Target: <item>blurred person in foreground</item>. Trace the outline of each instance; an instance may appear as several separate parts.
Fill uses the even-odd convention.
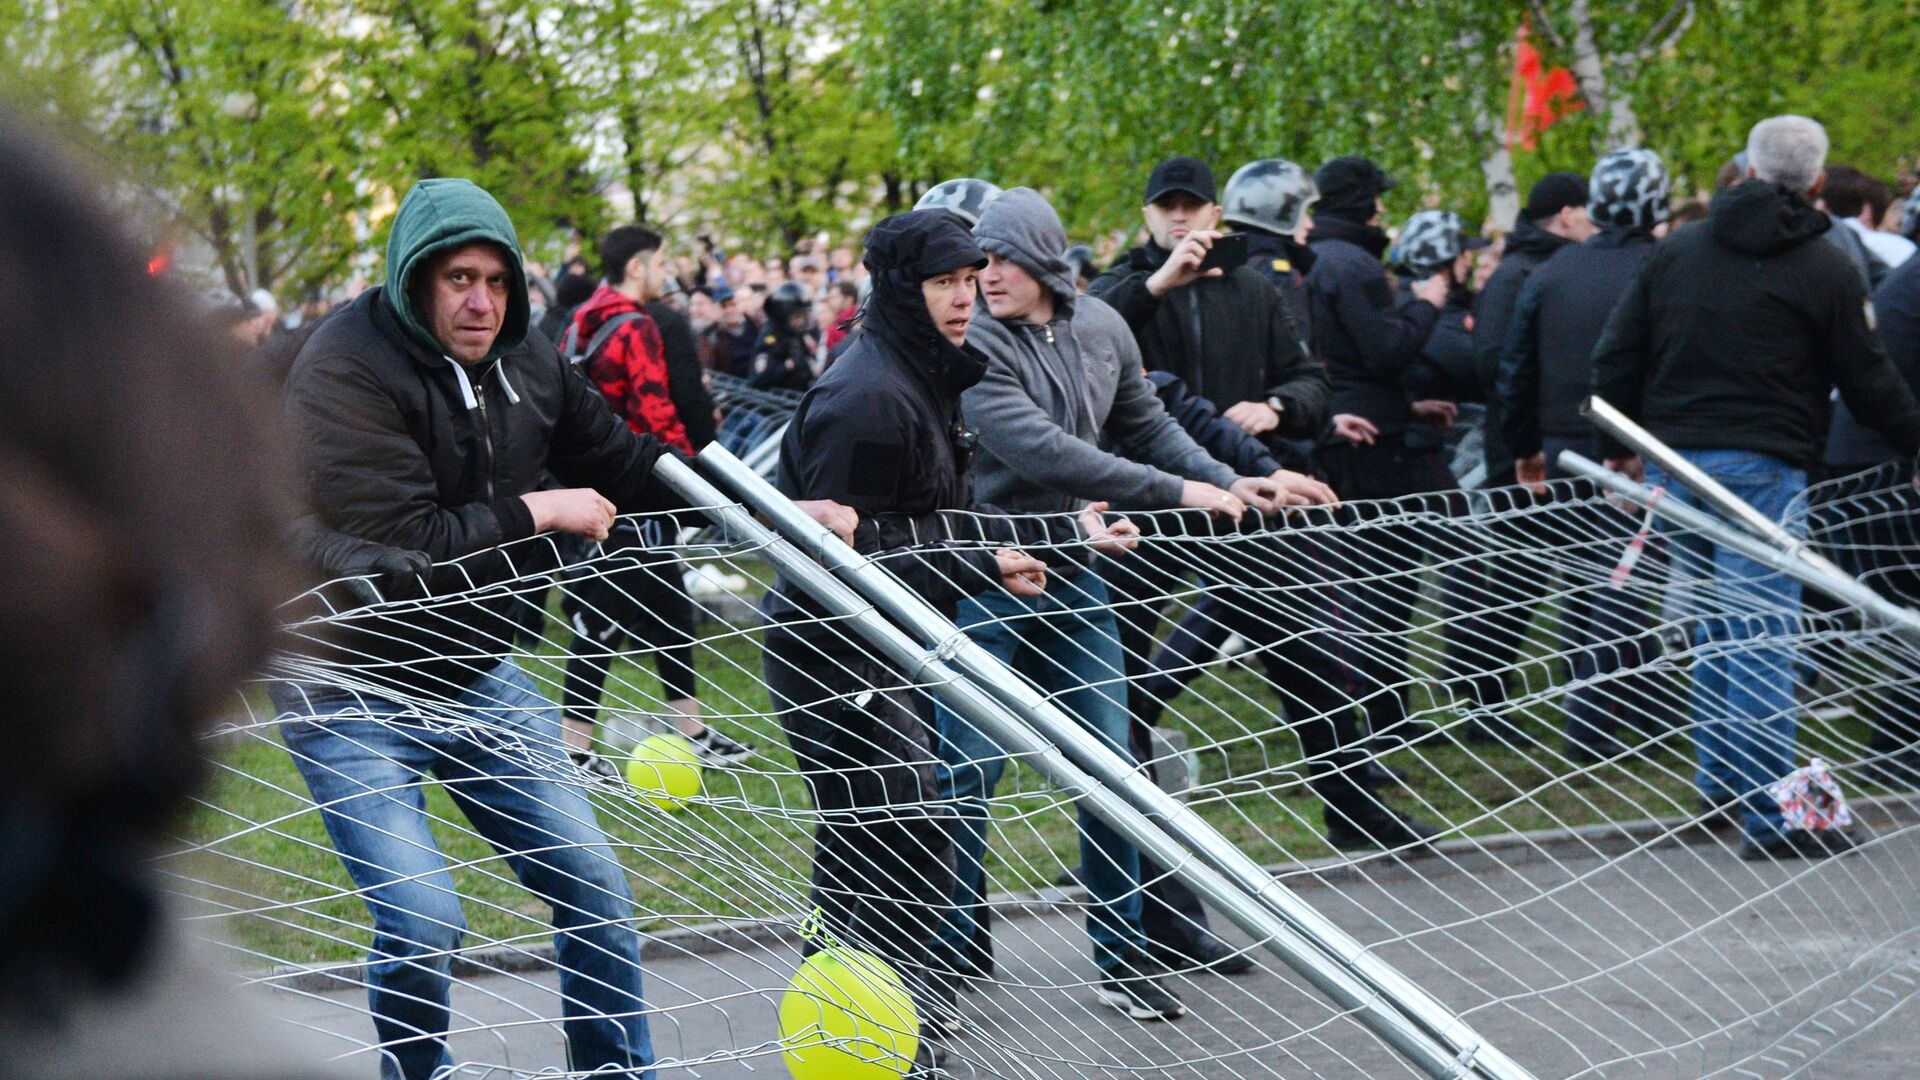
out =
[[[190,299],[152,277],[87,180],[50,146],[0,114],[0,326],[8,391],[0,410],[0,608],[8,624],[0,664],[9,674],[0,702],[8,752],[0,766],[0,924],[9,946],[0,960],[0,1074],[16,1080],[80,1077],[126,1080],[313,1080],[344,1075],[338,1067],[308,1066],[338,1051],[322,1038],[272,1020],[267,1008],[214,971],[169,912],[152,861],[208,773],[198,740],[273,645],[274,607],[295,585],[279,552],[286,474],[262,381],[242,369],[236,347],[194,314]]]

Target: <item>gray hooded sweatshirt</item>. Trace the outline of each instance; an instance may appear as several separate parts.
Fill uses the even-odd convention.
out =
[[[971,470],[978,500],[1012,511],[1046,513],[1074,510],[1090,501],[1109,501],[1118,509],[1156,510],[1177,507],[1186,478],[1226,487],[1237,478],[1232,469],[1209,456],[1173,421],[1144,377],[1137,341],[1121,316],[1098,298],[1076,295],[1064,228],[1052,207],[1033,189],[1016,187],[990,202],[974,231],[980,248],[1018,264],[1052,293],[1056,309],[1048,323],[976,317],[967,340],[989,358],[985,377],[962,395],[965,414],[978,431],[978,457]],[[1103,437],[1113,452],[1099,448]]]

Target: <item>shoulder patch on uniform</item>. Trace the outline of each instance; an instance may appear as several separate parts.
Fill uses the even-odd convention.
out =
[[[778,341],[777,335],[769,334],[763,338],[763,343],[769,345],[776,345]]]
[[[1285,273],[1292,271],[1292,267],[1290,261],[1285,258],[1276,258],[1271,261],[1270,267],[1274,272]]]

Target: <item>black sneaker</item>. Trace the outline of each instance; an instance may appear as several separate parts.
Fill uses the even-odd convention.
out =
[[[1179,972],[1204,970],[1223,975],[1237,975],[1251,971],[1255,964],[1250,956],[1232,949],[1210,933],[1201,933],[1194,942],[1183,948],[1176,948],[1158,943],[1149,944],[1149,955],[1167,970]]]
[[[570,757],[575,765],[588,775],[591,782],[604,787],[625,788],[629,786],[625,776],[619,767],[612,761],[596,753],[584,753],[570,752]]]
[[[1131,1019],[1148,1022],[1177,1020],[1186,1015],[1188,1010],[1181,1000],[1163,985],[1159,978],[1123,969],[1120,973],[1104,974],[1097,986],[1097,994],[1101,1002],[1124,1011]]]
[[[746,760],[754,753],[754,745],[733,739],[708,726],[701,734],[689,740],[703,765],[716,765],[734,763]]]
[[[1733,830],[1740,828],[1740,801],[1730,799],[1724,802],[1717,802],[1703,797],[1697,803],[1697,810],[1700,817],[1699,826],[1710,831]]]
[[[1379,847],[1394,849],[1425,846],[1440,834],[1440,828],[1384,806],[1375,805],[1353,814],[1338,811],[1331,807],[1326,810],[1327,842],[1340,851],[1364,850]]]
[[[1780,832],[1778,841],[1762,844],[1757,843],[1750,839],[1744,839],[1739,853],[1744,860],[1751,861],[1825,858],[1850,850],[1855,846],[1851,838],[1844,832],[1838,830],[1812,831],[1797,829],[1785,829]]]

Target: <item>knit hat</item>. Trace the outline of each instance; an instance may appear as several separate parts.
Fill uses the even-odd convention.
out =
[[[1314,183],[1319,192],[1317,211],[1320,215],[1334,217],[1363,224],[1373,217],[1376,199],[1395,186],[1396,181],[1370,159],[1356,155],[1335,157],[1323,164],[1314,174]]]
[[[1569,172],[1555,172],[1548,174],[1535,183],[1529,191],[1523,214],[1527,220],[1536,222],[1554,215],[1571,206],[1585,206],[1589,201],[1589,185],[1585,178]]]

